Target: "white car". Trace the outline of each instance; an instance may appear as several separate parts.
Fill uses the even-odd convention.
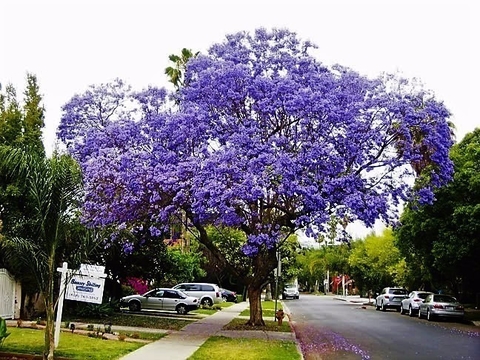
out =
[[[375,306],[376,310],[380,310],[385,311],[389,308],[394,308],[399,312],[401,308],[401,302],[408,297],[408,293],[406,289],[402,288],[392,287],[385,287],[382,291],[376,298],[375,302]]]
[[[293,284],[286,284],[284,287],[282,294],[282,299],[286,299],[290,298],[295,299],[299,299],[299,290],[297,285]]]
[[[120,307],[128,307],[130,311],[139,311],[143,309],[160,310],[166,310],[175,311],[179,314],[186,314],[190,311],[195,310],[199,308],[199,299],[187,295],[178,290],[167,288],[157,288],[140,295],[132,295],[124,297],[120,299]]]
[[[401,301],[400,314],[404,314],[408,312],[409,316],[414,316],[417,314],[421,304],[426,299],[428,295],[433,294],[432,292],[420,291],[412,291],[409,295],[409,297]]]

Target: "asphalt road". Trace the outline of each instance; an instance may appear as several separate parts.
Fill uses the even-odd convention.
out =
[[[365,306],[344,302],[330,297],[300,294],[300,300],[289,300],[284,302],[292,314],[293,325],[306,360],[329,359],[433,359],[480,359],[480,329],[472,325],[460,324],[453,321],[443,321],[429,322],[424,319],[412,318],[407,315],[401,315],[393,309],[385,312],[378,311],[372,306]]]

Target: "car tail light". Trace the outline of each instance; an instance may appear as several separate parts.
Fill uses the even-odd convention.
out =
[[[442,309],[445,307],[443,305],[439,304],[434,304],[433,307],[437,309]]]
[[[193,300],[193,303],[196,303],[198,299],[194,299],[196,300]]]
[[[414,302],[420,302],[423,300],[419,299],[414,299]]]
[[[218,292],[216,292],[216,297],[220,297],[220,293]]]
[[[389,295],[385,295],[384,297],[385,299],[389,299]]]

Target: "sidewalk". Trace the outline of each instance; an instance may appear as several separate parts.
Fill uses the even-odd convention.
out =
[[[171,332],[166,336],[161,339],[146,345],[131,353],[121,358],[120,360],[156,360],[160,359],[179,360],[185,360],[189,357],[211,336],[241,337],[248,338],[257,338],[296,341],[294,333],[271,332],[257,331],[228,331],[222,330],[222,327],[238,316],[242,311],[248,307],[248,302],[240,302],[186,326],[182,330]]]

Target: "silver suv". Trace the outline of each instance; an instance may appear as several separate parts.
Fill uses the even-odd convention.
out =
[[[211,306],[214,304],[218,304],[223,301],[220,289],[217,284],[209,283],[182,283],[173,287],[173,288],[181,291],[190,296],[195,297],[199,299],[201,305]]]
[[[392,287],[385,287],[382,291],[376,298],[375,303],[376,310],[386,311],[387,308],[394,308],[399,312],[401,308],[401,302],[408,297],[408,293],[406,289],[402,288]]]

